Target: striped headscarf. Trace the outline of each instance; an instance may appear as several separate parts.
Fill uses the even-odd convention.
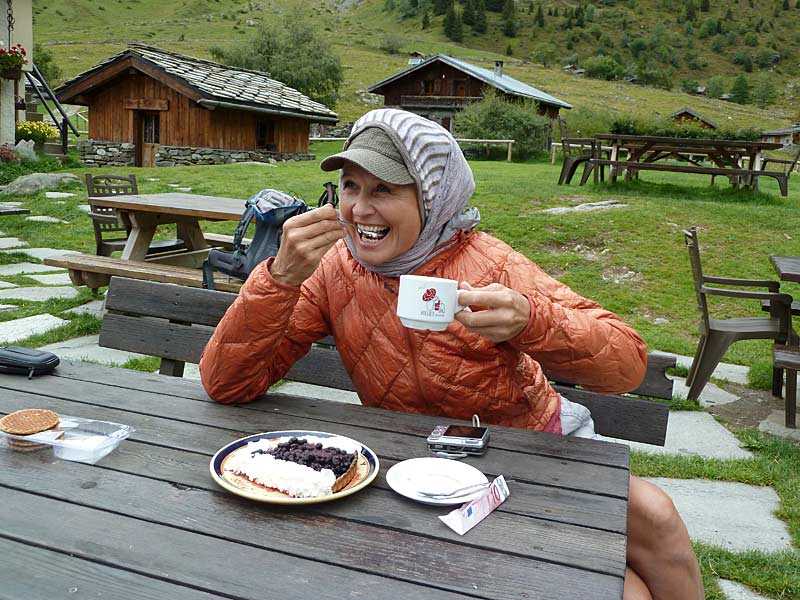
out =
[[[467,206],[475,188],[472,172],[458,144],[450,133],[438,124],[413,113],[397,109],[385,108],[370,111],[357,120],[345,145],[345,149],[360,132],[369,127],[378,127],[387,133],[401,153],[408,169],[416,183],[422,221],[422,229],[416,242],[408,251],[381,265],[371,265],[361,261],[349,236],[344,239],[352,255],[365,268],[380,275],[395,277],[412,272],[448,246],[458,232],[472,230],[480,220],[479,209]]]

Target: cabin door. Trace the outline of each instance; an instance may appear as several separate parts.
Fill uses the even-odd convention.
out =
[[[136,111],[136,133],[135,142],[136,166],[151,167],[155,165],[155,158],[160,141],[160,112],[156,111]]]

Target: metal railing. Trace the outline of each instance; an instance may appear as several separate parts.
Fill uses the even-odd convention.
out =
[[[70,129],[76,137],[79,137],[79,132],[70,121],[68,116],[44,77],[36,65],[32,63],[32,69],[30,72],[26,71],[25,76],[47,112],[59,131],[62,153],[66,156],[68,148],[68,135]],[[54,107],[61,117],[61,122],[55,115],[47,102],[48,100],[53,103]],[[44,89],[45,94],[40,90],[40,86]]]
[[[400,98],[400,104],[404,106],[429,107],[462,107],[474,102],[482,100],[482,97],[462,96],[452,96],[402,95]]]

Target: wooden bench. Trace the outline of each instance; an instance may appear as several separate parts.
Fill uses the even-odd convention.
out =
[[[237,295],[229,293],[155,282],[113,277],[106,298],[107,313],[104,317],[100,335],[100,346],[134,352],[161,358],[161,374],[183,376],[184,363],[198,363],[204,348],[217,324]],[[554,386],[562,395],[589,408],[595,422],[596,431],[602,435],[660,445],[664,445],[668,415],[668,405],[628,396],[598,393],[559,383]],[[311,351],[291,368],[284,379],[356,392],[330,337],[312,346]],[[633,394],[660,399],[671,399],[673,382],[666,377],[666,369],[676,365],[675,357],[650,354],[646,379]]]
[[[229,235],[213,233],[208,233],[204,232],[203,237],[210,246],[218,247],[227,250],[233,250],[233,236]],[[244,238],[243,243],[249,246],[252,241],[250,238]]]
[[[793,346],[774,345],[773,350],[773,356],[774,368],[786,369],[785,408],[785,426],[788,428],[797,428],[796,418],[797,406],[797,373],[800,369],[800,348]]]
[[[71,254],[44,259],[44,264],[69,269],[70,278],[75,286],[85,285],[95,291],[100,287],[108,285],[112,276],[120,276],[138,280],[154,281],[201,288],[203,283],[202,270],[156,262],[123,260],[118,258],[81,254]],[[220,290],[236,293],[244,282],[218,274],[215,278],[215,286]]]
[[[788,196],[788,174],[783,172],[735,168],[714,167],[631,161],[624,161],[605,159],[592,159],[591,163],[596,167],[609,166],[612,170],[612,181],[615,174],[619,174],[624,169],[628,169],[628,174],[632,175],[641,170],[703,174],[715,176],[742,177],[746,181],[752,181],[755,186],[759,177],[772,177],[778,182],[782,196]],[[588,180],[589,174],[585,172],[580,183],[585,184]]]

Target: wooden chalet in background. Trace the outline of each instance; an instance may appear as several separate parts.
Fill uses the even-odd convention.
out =
[[[800,123],[797,123],[789,127],[765,132],[761,135],[761,140],[767,142],[781,143],[785,147],[794,145],[796,146],[800,146]]]
[[[485,69],[446,55],[440,54],[430,57],[368,88],[369,92],[384,96],[384,105],[405,109],[438,122],[448,130],[453,131],[453,117],[468,104],[483,99],[485,88],[490,87],[512,99],[529,99],[536,102],[539,114],[556,119],[561,108],[570,109],[571,105],[525,83],[519,81],[503,73],[503,61],[496,61],[494,70]]]
[[[335,123],[338,116],[327,107],[261,72],[235,68],[143,45],[136,44],[66,82],[56,92],[60,102],[89,106],[89,140],[81,145],[82,156],[88,164],[145,165],[198,164],[307,157],[310,122]]]
[[[716,130],[718,125],[713,121],[704,117],[689,107],[684,107],[671,114],[669,118],[676,123],[681,124],[687,123],[696,124],[705,129]]]

